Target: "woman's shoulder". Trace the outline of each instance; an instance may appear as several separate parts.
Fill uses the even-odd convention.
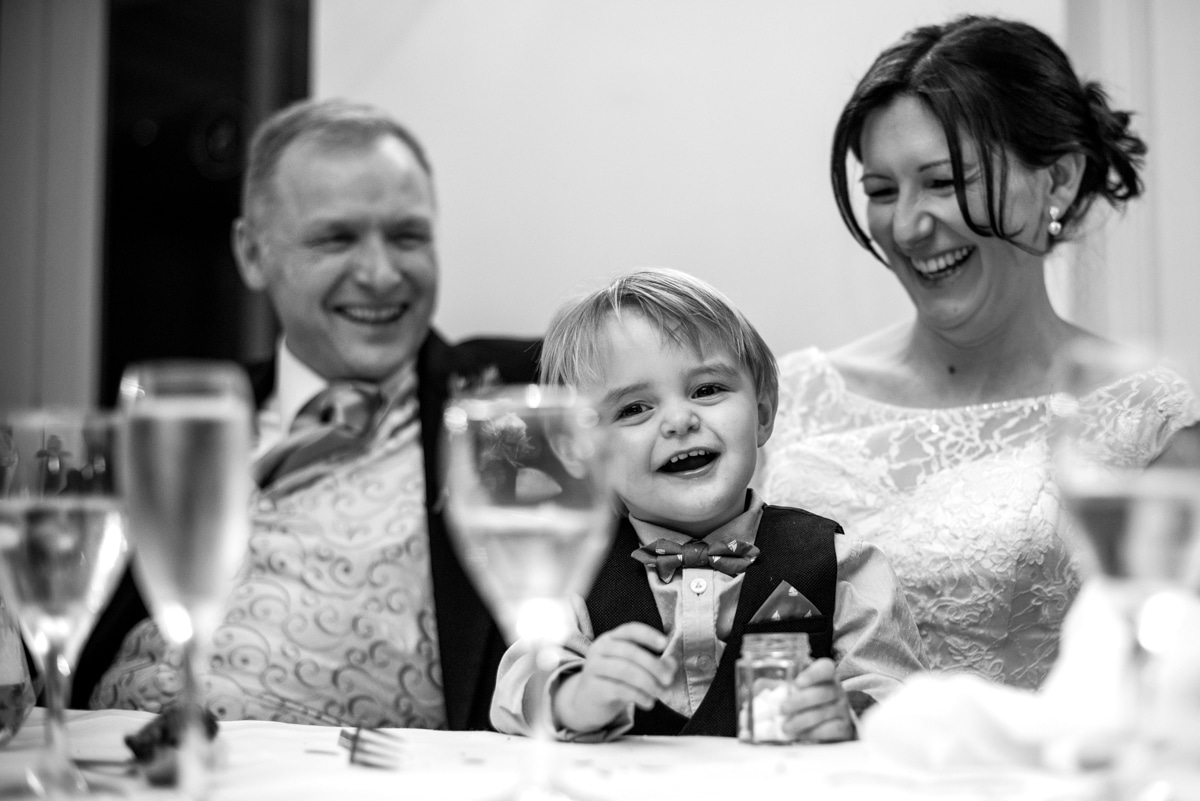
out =
[[[827,380],[832,372],[827,354],[817,346],[809,346],[785,353],[778,358],[778,365],[781,384],[792,385],[804,385],[816,380]]]
[[[1145,354],[1125,346],[1109,344],[1107,353],[1119,364],[1122,358],[1127,356],[1140,362],[1136,369],[1118,371],[1095,382],[1095,386],[1081,400],[1083,408],[1100,438],[1130,463],[1144,463],[1160,454],[1174,433],[1200,420],[1200,404],[1195,389],[1176,367],[1161,361],[1145,363]]]

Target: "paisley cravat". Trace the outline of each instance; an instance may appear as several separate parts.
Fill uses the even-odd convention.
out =
[[[254,467],[255,480],[260,488],[266,489],[286,475],[316,462],[344,453],[349,453],[367,442],[379,417],[384,399],[378,385],[363,382],[336,382],[316,395],[299,411],[286,438],[258,460]]]

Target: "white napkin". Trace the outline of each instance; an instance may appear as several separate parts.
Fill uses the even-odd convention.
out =
[[[1059,658],[1040,691],[1032,692],[993,683],[972,674],[926,673],[912,677],[900,690],[867,713],[860,729],[861,738],[881,752],[915,768],[943,769],[1014,765],[1071,769],[1105,763],[1132,726],[1131,631],[1098,586],[1085,585],[1066,618]]]

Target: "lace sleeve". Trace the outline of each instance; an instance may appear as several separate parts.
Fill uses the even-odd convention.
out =
[[[1135,467],[1146,465],[1163,451],[1172,434],[1200,419],[1200,402],[1185,379],[1170,368],[1160,367],[1153,370],[1124,378],[1095,391],[1084,401],[1097,441],[1105,442],[1114,465]]]

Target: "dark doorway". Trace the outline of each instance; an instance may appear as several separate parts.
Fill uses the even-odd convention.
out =
[[[274,319],[265,301],[242,286],[230,248],[230,225],[240,211],[239,191],[246,140],[256,123],[272,111],[309,94],[310,2],[301,0],[110,0],[109,92],[105,190],[103,339],[101,345],[101,401],[113,402],[121,372],[131,362],[149,358],[190,357],[254,360],[268,356],[275,336]]]

